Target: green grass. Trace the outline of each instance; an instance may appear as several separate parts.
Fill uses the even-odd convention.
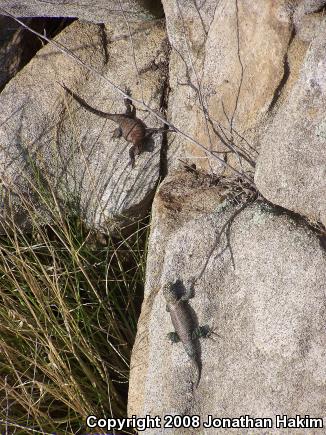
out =
[[[63,212],[54,195],[38,187],[36,192],[52,222],[43,227],[32,205],[26,199],[20,198],[30,215],[31,229],[28,233],[22,232],[12,220],[5,235],[0,238],[0,432],[22,434],[46,432],[61,434],[86,433],[85,420],[89,414],[105,417],[126,417],[126,411],[130,355],[135,336],[143,289],[148,221],[138,222],[129,236],[126,232],[114,238],[107,235],[105,243],[98,241],[94,234],[85,227],[79,214],[71,207],[69,212]]]

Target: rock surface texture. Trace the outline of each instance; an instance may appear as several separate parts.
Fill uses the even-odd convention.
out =
[[[156,0],[108,0],[96,0],[79,2],[61,1],[23,0],[2,0],[0,7],[5,9],[10,13],[18,17],[34,17],[38,16],[57,17],[77,17],[90,22],[100,23],[107,22],[119,22],[123,13],[126,17],[129,21],[138,21],[154,19],[162,17],[162,6],[160,2]]]
[[[139,23],[132,27],[136,58],[130,48],[129,31],[122,21],[120,29],[76,22],[66,28],[56,40],[67,47],[85,63],[98,70],[103,75],[103,79],[81,67],[51,45],[44,47],[35,57],[5,88],[0,95],[1,115],[1,147],[0,156],[2,171],[3,187],[14,192],[13,207],[15,216],[22,226],[26,225],[27,216],[21,208],[19,196],[31,199],[34,206],[38,208],[37,200],[33,196],[32,183],[42,175],[42,181],[51,187],[61,202],[67,206],[78,205],[90,226],[102,227],[117,216],[141,216],[146,213],[159,176],[161,135],[157,135],[147,141],[144,152],[136,159],[136,166],[132,171],[129,162],[129,144],[123,139],[115,140],[111,138],[116,124],[92,114],[82,108],[67,95],[58,83],[63,82],[99,110],[115,113],[125,112],[124,100],[105,80],[114,78],[114,83],[124,89],[130,88],[133,96],[150,100],[153,107],[159,110],[164,86],[164,71],[158,67],[154,70],[148,67],[156,62],[164,66],[165,54],[165,31],[160,23]],[[145,122],[148,126],[155,127],[155,121],[148,115]],[[142,118],[144,112],[137,115]]]

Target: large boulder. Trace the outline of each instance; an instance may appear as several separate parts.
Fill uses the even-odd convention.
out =
[[[170,116],[173,122],[211,151],[219,152],[218,157],[240,170],[252,169],[257,156],[257,147],[254,141],[262,119],[268,111],[276,90],[283,76],[283,63],[291,36],[291,10],[287,8],[283,0],[265,0],[258,3],[246,0],[240,2],[224,0],[217,2],[211,0],[206,2],[201,8],[182,2],[175,3],[163,0],[167,22],[167,28],[172,47],[170,67],[171,90],[169,104]],[[199,149],[186,139],[180,138],[171,144],[171,155],[187,159],[210,171],[220,171],[225,167],[217,159]],[[170,165],[175,167],[177,159],[170,158]]]
[[[154,201],[153,224],[150,239],[145,296],[132,358],[129,397],[129,416],[159,415],[162,419],[166,415],[200,415],[204,422],[208,415],[233,418],[242,415],[272,418],[274,423],[276,414],[324,416],[324,400],[326,392],[324,282],[325,284],[326,258],[317,235],[303,223],[262,203],[248,205],[242,209],[225,201],[216,187],[201,186],[195,181],[186,181],[182,196],[177,179],[163,182]],[[182,344],[169,344],[166,334],[173,329],[161,289],[164,283],[178,281],[187,289],[195,275],[195,296],[189,302],[199,324],[214,327],[216,335],[200,342],[202,373],[198,389],[194,385],[194,372]],[[198,433],[198,429],[176,429],[167,431],[175,434]],[[148,434],[166,433],[166,429],[144,431]],[[277,429],[274,424],[273,433],[284,433],[282,429]],[[225,429],[213,429],[214,433],[224,433]]]
[[[223,0],[218,2],[208,0],[200,6],[193,2],[172,2],[163,0],[169,37],[172,47],[170,67],[169,119],[190,137],[179,136],[170,140],[168,163],[170,169],[180,166],[180,160],[193,163],[209,172],[231,174],[233,168],[241,172],[254,175],[257,160],[258,164],[255,180],[257,187],[268,200],[305,216],[314,221],[326,222],[325,147],[325,53],[325,0],[311,1],[264,0],[260,2]],[[206,147],[207,151],[190,141],[189,137]]]
[[[267,199],[274,203],[298,213],[306,216],[314,221],[319,221],[326,225],[326,119],[325,115],[326,99],[326,19],[321,22],[317,21],[314,28],[315,36],[309,43],[309,47],[301,63],[297,79],[288,91],[286,97],[276,110],[274,115],[269,121],[260,138],[261,148],[255,179],[258,188]],[[308,36],[301,30],[304,38]],[[291,72],[291,62],[289,67]]]
[[[124,89],[130,88],[133,96],[151,102],[152,107],[159,110],[161,106],[161,96],[164,91],[164,64],[166,59],[164,27],[158,22],[139,23],[130,28],[135,50],[135,58],[131,47],[130,34],[127,26],[114,27],[75,22],[59,34],[56,41],[69,49],[85,63],[98,71],[100,75],[95,75],[49,44],[39,51],[35,57],[5,88],[0,95],[1,114],[0,153],[2,186],[6,194],[2,204],[2,216],[13,214],[22,228],[27,224],[30,212],[24,203],[26,198],[32,202],[32,208],[44,215],[52,212],[44,209],[42,191],[50,189],[51,193],[63,206],[77,208],[91,227],[104,228],[110,221],[119,221],[121,217],[139,217],[146,214],[158,180],[160,169],[160,159],[161,135],[157,135],[148,141],[146,151],[136,158],[136,167],[132,170],[129,161],[129,144],[124,139],[112,140],[112,130],[118,126],[112,122],[94,115],[82,108],[65,93],[59,83],[64,83],[85,99],[90,105],[106,112],[121,113],[125,111],[123,98],[104,80],[108,79]],[[138,112],[138,116],[144,119],[148,126],[155,127],[158,122],[151,116],[144,117],[144,112]],[[40,219],[48,220],[48,216],[39,216]]]

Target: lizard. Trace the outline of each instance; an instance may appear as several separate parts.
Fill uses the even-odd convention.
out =
[[[192,286],[187,293],[180,297],[177,296],[174,283],[168,282],[163,285],[163,292],[166,302],[166,308],[170,315],[175,331],[167,334],[170,341],[175,343],[181,341],[187,354],[192,362],[195,369],[196,379],[194,383],[197,389],[201,375],[201,364],[196,344],[196,340],[201,337],[205,338],[209,337],[212,331],[208,325],[195,327],[193,318],[187,302],[192,296]]]
[[[127,98],[124,99],[126,110],[124,114],[107,113],[94,108],[88,104],[85,100],[72,91],[65,85],[61,84],[65,91],[75,99],[79,104],[92,113],[113,121],[118,124],[118,128],[114,130],[112,138],[117,138],[124,137],[129,142],[133,144],[129,150],[130,162],[133,169],[135,165],[135,155],[138,155],[142,152],[145,138],[148,135],[147,128],[143,121],[136,117],[136,109],[131,100]]]

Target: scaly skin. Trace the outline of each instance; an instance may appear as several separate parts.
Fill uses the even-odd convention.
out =
[[[119,127],[115,132],[113,136],[117,138],[122,136],[129,142],[133,144],[129,151],[130,159],[133,168],[135,164],[135,155],[140,154],[143,148],[143,143],[146,136],[146,126],[140,119],[136,117],[136,110],[129,99],[125,99],[126,110],[126,114],[115,114],[103,112],[90,106],[87,102],[64,85],[61,85],[79,104],[92,113],[113,121],[119,125]]]
[[[163,294],[166,300],[166,307],[170,314],[172,323],[179,340],[182,342],[186,352],[190,358],[194,366],[196,373],[196,379],[195,384],[197,388],[201,375],[200,362],[197,353],[194,338],[194,330],[195,332],[194,322],[191,315],[187,301],[189,296],[178,299],[173,289],[173,283],[168,283],[163,286]]]

